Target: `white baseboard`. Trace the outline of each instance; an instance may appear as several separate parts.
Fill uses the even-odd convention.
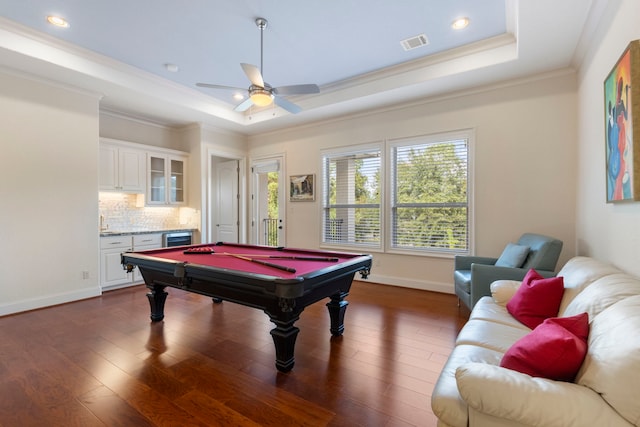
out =
[[[135,286],[139,285],[144,284],[144,281],[141,281],[137,282],[129,282],[122,284],[108,286],[102,287],[102,291],[103,293],[109,291]]]
[[[388,285],[410,288],[436,292],[451,294],[455,293],[453,284],[451,283],[436,282],[423,280],[408,279],[395,277],[372,274],[371,273],[367,279],[362,281],[368,281]],[[357,273],[354,279],[360,280]]]
[[[97,287],[88,288],[66,293],[57,294],[28,299],[8,304],[0,305],[0,316],[12,314],[66,303],[89,298],[96,297],[101,295],[101,290],[99,286]]]

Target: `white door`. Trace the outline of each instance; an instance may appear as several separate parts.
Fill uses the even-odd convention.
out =
[[[263,159],[254,161],[252,165],[252,240],[255,244],[271,246],[285,246],[285,229],[284,218],[285,200],[284,195],[286,187],[282,182],[283,157]]]
[[[215,241],[221,241],[234,243],[238,243],[239,239],[239,219],[238,210],[239,194],[238,192],[239,170],[238,160],[233,160],[216,163],[215,167],[216,173],[216,193],[214,212],[214,226]]]

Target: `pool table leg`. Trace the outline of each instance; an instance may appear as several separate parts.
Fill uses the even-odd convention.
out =
[[[332,336],[339,336],[343,334],[344,328],[344,318],[348,301],[343,299],[348,295],[348,292],[341,292],[330,296],[331,301],[326,304],[329,312],[331,325],[330,329]]]
[[[289,312],[284,319],[280,316],[274,316],[267,312],[271,321],[277,326],[269,332],[274,342],[276,353],[276,368],[282,372],[288,372],[294,367],[294,356],[295,342],[300,329],[293,325],[299,318],[301,311]]]
[[[150,304],[151,312],[151,320],[154,322],[163,320],[164,316],[164,307],[165,303],[168,293],[164,290],[166,286],[158,285],[147,285],[150,291],[147,295]]]

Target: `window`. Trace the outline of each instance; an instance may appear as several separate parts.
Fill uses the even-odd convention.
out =
[[[469,132],[461,135],[441,135],[397,141],[391,145],[391,213],[390,247],[394,249],[443,252],[467,253],[469,248],[468,156],[469,148]]]
[[[351,147],[323,152],[322,157],[323,164],[322,245],[361,246],[390,252],[450,255],[451,254],[468,254],[471,246],[471,217],[469,156],[473,131],[462,131],[394,140],[369,146]]]
[[[380,193],[381,163],[381,151],[378,147],[350,151],[328,152],[323,155],[323,243],[377,247],[381,247],[381,216]]]

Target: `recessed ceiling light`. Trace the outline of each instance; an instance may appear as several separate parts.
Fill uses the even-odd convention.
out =
[[[469,24],[469,18],[465,17],[463,17],[457,19],[453,21],[452,25],[451,25],[453,29],[458,30],[460,30],[466,28]]]
[[[164,65],[167,71],[171,72],[173,73],[178,72],[179,68],[178,65],[171,63],[166,63]]]
[[[246,97],[241,93],[235,93],[233,96],[234,99],[239,101],[244,99]]]
[[[63,18],[58,16],[50,15],[48,16],[47,17],[47,21],[51,24],[58,27],[67,28],[69,27],[69,23]]]

